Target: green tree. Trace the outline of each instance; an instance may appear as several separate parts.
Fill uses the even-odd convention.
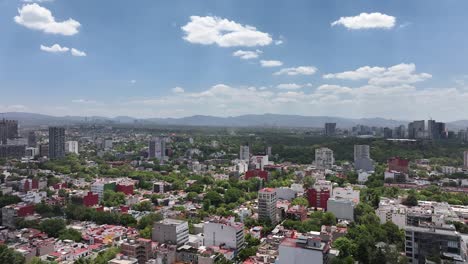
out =
[[[7,247],[6,245],[2,244],[0,246],[0,263],[17,264],[21,264],[25,263],[25,259],[23,255]]]
[[[294,199],[293,198],[292,205],[299,205],[303,206],[308,207],[309,204],[307,199],[303,197],[298,197]]]
[[[67,228],[62,230],[59,232],[59,239],[62,240],[72,240],[76,242],[80,242],[82,239],[81,233],[78,231],[74,229],[71,228]]]
[[[66,225],[64,220],[57,218],[52,218],[54,219],[49,219],[43,220],[40,224],[40,230],[53,237],[59,237],[61,231],[65,229]]]

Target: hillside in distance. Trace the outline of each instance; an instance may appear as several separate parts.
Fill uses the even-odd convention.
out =
[[[136,123],[162,125],[199,126],[246,127],[299,127],[322,128],[326,122],[330,122],[337,123],[337,127],[344,128],[348,128],[359,124],[368,126],[389,127],[395,127],[401,125],[407,125],[408,121],[395,120],[382,118],[366,118],[356,119],[326,116],[311,116],[291,115],[273,114],[245,115],[230,117],[221,117],[200,115],[178,118],[137,118],[125,116],[113,117],[113,118],[98,116],[54,116],[41,114],[20,112],[10,112],[2,114],[5,118],[17,120],[24,126],[57,125],[68,125],[84,123],[109,124],[129,124]]]

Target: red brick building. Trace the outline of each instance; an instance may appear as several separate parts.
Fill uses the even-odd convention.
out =
[[[134,191],[134,187],[133,183],[120,183],[116,185],[116,190],[117,192],[121,192],[125,194],[126,195],[133,195]]]
[[[307,195],[310,208],[311,207],[317,208],[321,208],[325,210],[327,210],[327,202],[330,197],[330,190],[327,188],[321,188],[319,189],[313,188],[309,189],[308,188]]]
[[[83,196],[83,205],[87,207],[92,207],[98,204],[99,202],[99,195],[92,192],[87,192],[89,193],[85,196]]]
[[[245,179],[248,180],[248,179],[257,177],[261,178],[265,181],[268,181],[268,172],[263,170],[255,169],[257,170],[250,170],[245,173]]]
[[[394,171],[401,172],[407,174],[408,174],[409,170],[409,160],[400,158],[401,157],[393,157],[388,159],[388,170],[390,171]]]

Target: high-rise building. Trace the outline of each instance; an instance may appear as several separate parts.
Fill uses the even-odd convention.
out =
[[[265,189],[261,189],[258,193],[258,219],[260,220],[269,221],[273,224],[276,224],[278,222],[277,215],[277,210],[276,206],[277,200],[277,194],[275,189],[273,188],[263,188]]]
[[[423,120],[417,120],[419,121],[414,121],[408,124],[408,138],[413,139],[422,138],[424,137],[425,125],[425,121]]]
[[[403,173],[408,174],[409,172],[409,160],[398,157],[391,157],[393,158],[389,158],[387,162],[388,164],[388,171],[394,171]]]
[[[393,137],[396,138],[405,138],[406,132],[406,127],[404,125],[400,125],[400,126],[394,128],[393,133]]]
[[[369,145],[354,145],[354,165],[356,170],[369,171],[373,171],[374,169],[374,163],[372,159],[370,157],[370,149]]]
[[[326,169],[330,169],[334,164],[334,157],[333,152],[331,149],[327,148],[319,148],[315,150],[315,164],[320,168]]]
[[[1,120],[0,121],[0,144],[7,144],[7,140],[10,139],[17,138],[18,136],[18,122],[15,120],[9,120],[3,119]]]
[[[79,146],[78,141],[67,141],[66,144],[66,152],[69,153],[79,154]]]
[[[65,128],[61,127],[49,127],[49,159],[59,159],[65,157]]]
[[[391,128],[385,127],[383,130],[383,137],[386,138],[392,138],[393,136],[393,130]]]
[[[464,158],[463,157],[464,162],[464,168],[467,169],[468,169],[468,150],[466,152],[465,150],[463,156]]]
[[[166,243],[179,246],[184,245],[189,239],[189,231],[188,222],[180,220],[168,218],[154,223],[152,231],[152,240],[156,242],[162,243]]]
[[[36,135],[34,131],[30,131],[28,134],[28,147],[36,147],[37,143]]]
[[[334,136],[336,133],[336,123],[325,123],[325,136]]]
[[[160,161],[164,161],[166,154],[165,156],[166,146],[166,141],[164,137],[154,137],[149,143],[149,158],[155,158],[159,160]]]
[[[239,159],[242,160],[249,161],[250,159],[250,149],[248,145],[246,144],[247,145],[242,145],[240,146],[240,150]]]

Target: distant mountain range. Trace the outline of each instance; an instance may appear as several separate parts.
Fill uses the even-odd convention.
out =
[[[18,120],[22,126],[55,125],[63,125],[83,123],[112,123],[129,124],[137,122],[144,124],[170,125],[191,126],[210,126],[233,127],[302,127],[319,128],[324,127],[324,123],[329,122],[337,123],[337,127],[344,128],[348,128],[359,124],[369,126],[388,127],[392,128],[401,125],[407,125],[409,121],[380,118],[362,118],[358,119],[324,116],[310,116],[290,115],[272,114],[250,115],[244,115],[233,117],[221,117],[198,115],[180,118],[136,118],[125,116],[120,116],[112,118],[107,117],[95,116],[86,117],[80,116],[53,116],[40,114],[19,112],[10,112],[2,115],[6,118]],[[468,120],[460,120],[447,123],[448,127],[452,129],[468,128]]]

